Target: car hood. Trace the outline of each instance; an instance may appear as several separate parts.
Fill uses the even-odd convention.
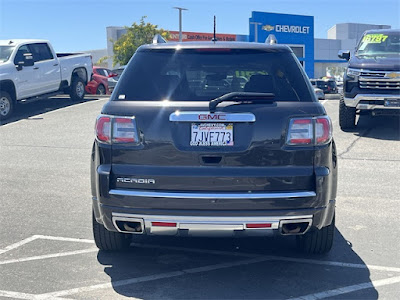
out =
[[[386,57],[366,57],[354,56],[350,59],[349,66],[350,68],[361,69],[371,70],[384,71],[400,71],[400,56]]]

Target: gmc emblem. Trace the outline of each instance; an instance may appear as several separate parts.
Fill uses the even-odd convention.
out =
[[[226,120],[226,114],[199,114],[198,117],[199,120]]]

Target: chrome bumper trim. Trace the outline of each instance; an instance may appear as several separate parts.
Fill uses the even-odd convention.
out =
[[[218,200],[229,199],[281,199],[292,198],[315,197],[317,194],[313,191],[286,192],[280,193],[212,193],[214,194],[206,193],[180,192],[161,192],[153,191],[133,190],[129,190],[113,189],[109,191],[109,195],[120,196],[142,197],[153,198],[164,198],[187,199],[214,199]]]
[[[360,104],[360,108],[359,106],[359,102],[363,100],[366,101],[384,100],[387,99],[399,99],[400,97],[400,93],[398,94],[358,94],[353,98],[344,98],[344,101],[347,107],[355,107],[358,109],[400,109],[397,107],[386,107],[382,105],[378,105]]]
[[[121,213],[114,213],[113,211],[112,216],[113,223],[117,230],[120,231],[116,225],[116,221],[121,220],[127,221],[132,220],[143,220],[144,226],[144,230],[147,234],[164,235],[176,235],[179,230],[189,230],[188,235],[213,236],[230,236],[236,231],[241,231],[250,235],[267,235],[274,230],[278,230],[283,223],[309,222],[311,226],[313,215],[283,216],[250,216],[246,217],[240,216],[231,217],[221,216],[184,216],[162,215],[144,215]],[[246,228],[246,224],[252,223],[270,223],[272,227],[264,228]],[[159,222],[176,223],[176,227],[163,227],[153,226],[151,222]]]

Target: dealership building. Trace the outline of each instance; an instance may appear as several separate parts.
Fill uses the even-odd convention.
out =
[[[331,70],[340,69],[346,67],[346,61],[339,59],[337,55],[339,50],[354,50],[357,42],[365,31],[371,29],[388,29],[392,26],[386,25],[347,23],[336,24],[328,30],[326,39],[318,38],[314,38],[314,16],[309,16],[297,15],[263,12],[253,11],[249,20],[249,35],[240,35],[232,33],[228,34],[217,34],[217,39],[224,41],[245,41],[263,43],[271,33],[275,36],[279,44],[285,44],[292,48],[293,52],[298,58],[310,78],[319,78],[330,74]],[[113,54],[113,42],[119,39],[126,31],[124,27],[118,27],[112,26],[107,28],[107,56],[112,58]],[[213,37],[212,33],[187,32],[183,32],[183,41],[209,41]],[[178,41],[180,34],[176,31],[170,31],[171,35],[170,41]],[[109,68],[113,67],[111,58],[107,62]]]

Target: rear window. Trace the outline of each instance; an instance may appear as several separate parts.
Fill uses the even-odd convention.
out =
[[[276,101],[315,101],[307,84],[305,75],[292,53],[274,52],[267,52],[256,50],[228,49],[168,50],[147,50],[137,52],[131,60],[120,80],[112,100],[147,100],[196,101],[209,100],[231,92],[251,92],[274,93]]]

